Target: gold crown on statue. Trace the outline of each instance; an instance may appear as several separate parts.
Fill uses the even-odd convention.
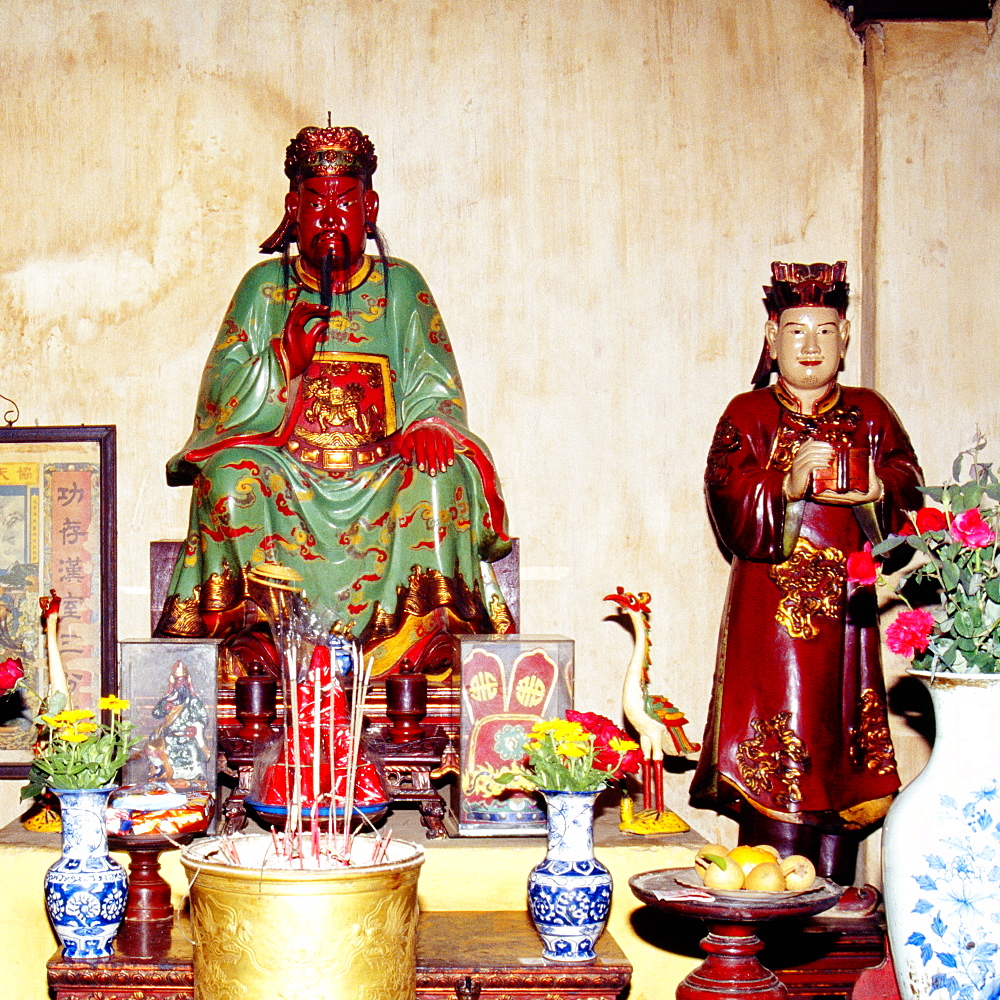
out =
[[[775,262],[771,264],[773,285],[764,287],[764,303],[770,319],[777,320],[783,310],[790,308],[817,306],[834,308],[842,318],[846,314],[849,286],[846,280],[847,261],[839,261],[833,264],[818,263],[810,264]]]
[[[293,191],[304,178],[322,176],[351,176],[362,179],[368,186],[377,167],[377,159],[373,143],[359,129],[352,127],[306,127],[299,132],[286,148],[285,173],[289,177]]]

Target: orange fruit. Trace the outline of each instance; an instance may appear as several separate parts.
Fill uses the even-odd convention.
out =
[[[773,854],[766,850],[748,845],[739,845],[730,851],[728,857],[737,862],[741,867],[745,875],[758,865],[768,863],[774,863],[775,859]]]

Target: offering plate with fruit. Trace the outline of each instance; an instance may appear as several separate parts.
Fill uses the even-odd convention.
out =
[[[803,856],[793,855],[782,858],[776,849],[767,845],[755,847],[741,845],[730,850],[719,844],[709,844],[698,849],[693,868],[647,872],[629,879],[633,892],[646,902],[709,919],[714,916],[751,922],[783,915],[803,915],[822,911],[834,905],[844,889],[827,879],[817,877],[813,863]]]
[[[778,918],[805,918],[835,906],[844,888],[816,875],[813,865],[797,855],[782,859],[773,848],[741,846],[730,851],[718,844],[703,846],[696,856],[694,868],[679,870],[662,869],[634,875],[628,881],[633,894],[644,903],[663,910],[704,920],[710,933],[701,941],[707,960],[687,976],[677,989],[678,1000],[731,1000],[751,996],[756,1000],[787,1000],[788,992],[772,973],[761,965],[756,956],[764,945],[755,932],[759,924]]]
[[[730,851],[718,843],[702,846],[697,852],[691,878],[677,877],[679,884],[707,889],[719,895],[732,895],[738,898],[748,898],[749,893],[764,899],[775,894],[786,897],[812,892],[828,882],[817,879],[815,867],[811,860],[801,855],[790,855],[782,858],[777,849],[769,845],[750,846],[741,844]]]

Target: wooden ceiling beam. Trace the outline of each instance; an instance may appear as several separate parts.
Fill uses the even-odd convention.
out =
[[[831,4],[842,11],[850,19],[852,27],[858,28],[870,22],[912,20],[927,21],[990,20],[994,0],[830,0]]]

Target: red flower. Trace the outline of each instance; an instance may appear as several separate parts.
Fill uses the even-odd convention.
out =
[[[920,533],[931,531],[943,530],[948,527],[948,518],[944,512],[932,507],[924,507],[916,513],[916,530]]]
[[[20,659],[16,658],[8,658],[0,664],[0,695],[12,691],[16,684],[24,675],[22,664]]]
[[[951,525],[951,533],[954,539],[962,544],[970,547],[979,548],[992,544],[996,537],[994,532],[983,520],[979,508],[972,508],[956,516]]]
[[[846,566],[848,580],[855,583],[869,585],[875,583],[879,572],[879,565],[871,554],[872,545],[867,541],[862,551],[852,553],[847,557]]]
[[[904,523],[897,534],[902,537],[909,536],[916,534],[916,530],[911,522],[907,519]]]
[[[611,741],[631,741],[627,734],[606,717],[593,713],[585,713],[569,710],[565,713],[567,721],[578,723],[588,732],[594,736],[594,754],[593,767],[598,770],[608,771],[614,778],[639,771],[642,761],[642,755],[638,748],[629,750],[623,755],[611,746]]]
[[[930,613],[922,609],[901,612],[893,622],[886,628],[886,640],[889,648],[894,652],[912,661],[916,651],[923,651],[927,649],[930,635],[934,625],[934,618]]]

